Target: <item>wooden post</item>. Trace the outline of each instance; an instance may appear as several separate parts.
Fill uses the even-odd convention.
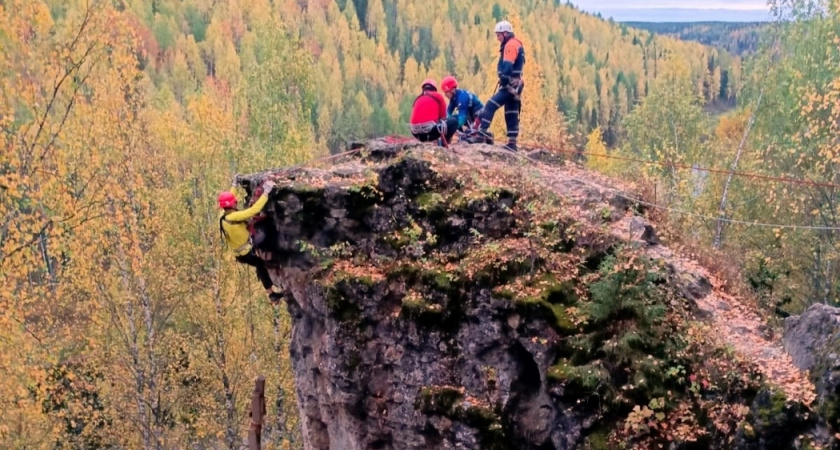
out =
[[[265,376],[259,375],[255,382],[255,387],[252,396],[250,417],[251,421],[248,438],[249,444],[249,450],[261,450],[261,435],[263,419],[266,413],[265,395]]]

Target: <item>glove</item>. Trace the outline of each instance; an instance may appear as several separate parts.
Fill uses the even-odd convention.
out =
[[[275,184],[273,180],[268,180],[264,182],[263,185],[264,192],[270,192],[275,186]]]
[[[516,100],[519,100],[522,91],[524,87],[524,83],[521,78],[512,78],[506,87],[508,91],[512,94]]]
[[[478,129],[480,125],[482,116],[483,116],[484,112],[484,108],[481,108],[475,113],[474,118],[472,122],[468,121],[467,124],[470,128],[474,129]]]

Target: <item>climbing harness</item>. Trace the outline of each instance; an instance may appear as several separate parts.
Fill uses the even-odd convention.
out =
[[[412,134],[428,134],[438,126],[437,122],[430,121],[419,124],[410,124],[410,130]]]
[[[520,78],[513,78],[506,87],[506,90],[514,96],[514,99],[520,101],[521,99],[521,94],[524,88],[524,81]]]

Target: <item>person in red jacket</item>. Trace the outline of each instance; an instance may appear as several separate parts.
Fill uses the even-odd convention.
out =
[[[446,101],[442,95],[438,92],[436,82],[431,79],[427,79],[421,85],[422,92],[414,101],[410,122],[412,135],[422,142],[429,142],[443,139],[442,145],[447,147],[458,126],[458,117],[447,118]]]

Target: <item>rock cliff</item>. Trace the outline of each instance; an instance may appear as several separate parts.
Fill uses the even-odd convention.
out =
[[[240,184],[250,192],[268,177],[277,183],[260,226],[267,236],[260,250],[276,282],[284,287],[294,326],[291,349],[305,449],[401,449],[744,448],[803,448],[807,445],[831,445],[831,438],[820,431],[810,406],[814,388],[777,344],[761,334],[761,321],[718,288],[715,279],[689,259],[676,255],[659,241],[641,203],[599,177],[536,152],[525,158],[482,145],[446,150],[415,144],[372,142],[330,168],[304,167],[278,170],[239,177]]]
[[[809,371],[811,379],[816,386],[817,399],[816,405],[823,421],[833,429],[840,429],[840,309],[816,303],[799,316],[792,316],[785,319],[784,345],[793,358],[794,364],[800,369]]]

